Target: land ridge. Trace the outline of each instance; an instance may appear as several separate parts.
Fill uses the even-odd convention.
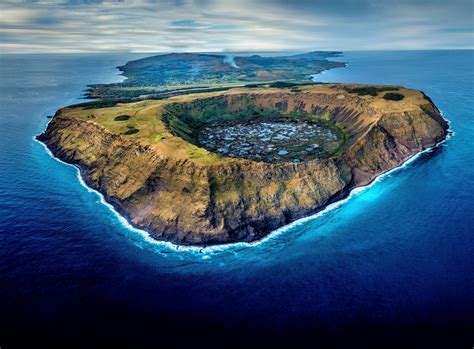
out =
[[[90,85],[85,97],[106,100],[136,101],[146,99],[160,99],[193,92],[209,92],[228,89],[232,87],[284,81],[289,82],[310,82],[313,75],[329,69],[344,67],[346,63],[328,60],[333,57],[339,57],[343,53],[336,51],[314,51],[301,54],[273,56],[249,55],[244,55],[237,53],[218,54],[200,53],[174,53],[162,54],[131,61],[117,68],[121,71],[126,80],[119,83]]]
[[[204,245],[256,240],[277,228],[322,209],[328,204],[347,195],[355,187],[367,184],[380,174],[398,166],[416,153],[433,146],[446,137],[448,126],[431,100],[421,92],[397,86],[375,86],[352,84],[287,84],[275,85],[264,83],[249,87],[229,87],[224,90],[192,93],[153,100],[147,99],[125,103],[118,101],[104,105],[80,105],[64,108],[58,111],[43,134],[38,137],[59,159],[78,166],[87,184],[98,191],[135,226],[149,231],[155,238],[186,245]],[[239,140],[247,130],[236,132],[234,139],[224,132],[208,133],[207,144],[203,143],[202,132],[220,125],[229,125],[252,120],[273,125],[275,133],[256,132],[242,143],[250,144],[237,149],[235,154],[219,150],[218,146]],[[293,132],[293,125],[314,125],[304,136],[307,141],[302,141],[301,130]],[[225,141],[213,142],[214,137],[231,137]]]

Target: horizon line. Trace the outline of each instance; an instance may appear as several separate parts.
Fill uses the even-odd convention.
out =
[[[472,48],[434,48],[412,49],[349,49],[345,50],[341,49],[293,49],[271,50],[251,50],[229,51],[224,50],[222,51],[175,51],[105,51],[71,51],[67,52],[57,51],[20,52],[0,52],[0,55],[20,55],[53,54],[93,55],[94,54],[154,54],[158,55],[163,54],[181,53],[200,54],[223,54],[256,53],[268,53],[297,52],[342,52],[340,53],[349,52],[382,52],[391,51],[395,52],[400,51],[473,51],[474,47]]]

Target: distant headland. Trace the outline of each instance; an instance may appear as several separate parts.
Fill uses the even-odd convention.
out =
[[[375,86],[352,84],[323,84],[310,82],[311,74],[345,65],[327,60],[340,52],[312,52],[306,54],[276,57],[187,54],[166,54],[130,62],[119,68],[127,78],[123,83],[91,86],[89,96],[98,100],[64,108],[58,111],[43,134],[38,137],[59,159],[78,166],[86,183],[103,194],[106,199],[135,226],[147,230],[154,238],[186,245],[207,245],[259,239],[275,229],[321,209],[330,203],[347,196],[353,188],[367,184],[379,175],[400,165],[417,153],[435,145],[446,137],[448,126],[431,100],[422,92],[397,86]]]

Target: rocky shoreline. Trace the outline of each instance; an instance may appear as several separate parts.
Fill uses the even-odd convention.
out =
[[[435,145],[446,137],[448,126],[433,103],[418,91],[403,90],[410,103],[402,107],[395,101],[385,101],[381,104],[378,97],[355,97],[338,89],[309,90],[303,94],[298,94],[276,91],[253,93],[257,104],[285,105],[287,112],[298,101],[304,100],[306,109],[313,111],[322,107],[331,120],[341,123],[352,136],[350,143],[339,156],[296,163],[268,163],[239,159],[235,161],[206,165],[187,159],[177,158],[157,146],[116,134],[94,121],[71,117],[68,110],[59,111],[39,139],[61,160],[78,166],[88,186],[101,192],[107,200],[136,227],[147,230],[155,238],[185,245],[207,245],[257,240],[277,228],[314,213],[331,203],[346,197],[353,188],[366,185],[383,173],[397,167],[420,151]],[[232,108],[237,107],[243,91],[224,94]],[[384,110],[388,104],[394,110]]]

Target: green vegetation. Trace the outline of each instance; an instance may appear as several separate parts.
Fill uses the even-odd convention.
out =
[[[310,52],[303,54],[290,56],[264,57],[258,55],[234,57],[237,67],[231,66],[226,62],[224,55],[181,53],[164,54],[128,62],[119,68],[127,78],[124,82],[111,84],[99,84],[89,86],[88,97],[106,100],[136,100],[146,98],[165,98],[171,95],[183,94],[192,90],[202,90],[235,84],[247,84],[248,89],[258,87],[262,83],[276,82],[274,87],[291,87],[295,81],[310,81],[312,75],[328,69],[345,66],[342,62],[329,61],[328,58],[339,56],[341,52]],[[288,86],[282,86],[289,80]]]
[[[288,88],[297,86],[302,84],[300,84],[291,82],[280,81],[276,81],[276,82],[271,83],[270,82],[269,87],[274,88]]]
[[[116,121],[125,121],[130,119],[130,116],[128,115],[121,115],[117,116],[113,119]]]
[[[207,92],[197,96],[194,89],[185,90],[190,94],[169,98],[144,100],[131,103],[104,101],[98,101],[67,108],[67,112],[71,115],[103,126],[115,134],[120,134],[148,144],[155,144],[162,151],[181,159],[192,159],[201,164],[219,164],[237,161],[239,157],[257,161],[278,162],[282,159],[307,161],[316,158],[325,158],[339,156],[357,137],[353,128],[345,123],[338,124],[333,120],[340,120],[338,114],[346,112],[335,107],[323,104],[310,107],[307,103],[313,103],[313,95],[328,94],[329,98],[340,100],[338,92],[342,89],[350,90],[357,94],[377,91],[377,98],[361,98],[362,103],[373,103],[378,108],[390,104],[390,108],[406,111],[410,107],[414,111],[425,108],[427,113],[435,118],[436,110],[431,110],[430,105],[422,94],[395,86],[376,86],[324,84],[273,84],[284,90],[280,93],[269,83],[257,83],[258,89],[238,87],[230,92]],[[311,124],[322,128],[320,139],[318,135],[303,135],[304,132],[283,132],[283,139],[276,138],[281,123]],[[387,101],[379,91],[397,89],[405,98],[397,103]],[[224,129],[212,139],[206,139],[203,134],[213,134],[205,128],[216,128]],[[273,132],[268,142],[262,131],[265,127]],[[265,94],[276,96],[267,100],[260,97]],[[242,128],[248,127],[249,132],[239,133]],[[258,127],[263,123],[269,123],[274,125]],[[295,99],[303,102],[296,104],[291,101]],[[285,150],[289,153],[279,154],[280,150]],[[231,135],[231,139],[224,139],[226,135]],[[330,139],[329,133],[337,135]],[[357,131],[366,126],[359,125]],[[197,151],[198,147],[207,151]],[[292,95],[296,93],[302,98]],[[262,147],[269,150],[261,151]],[[219,137],[225,140],[219,142]],[[294,126],[296,130],[301,126]],[[94,104],[97,108],[92,110]]]
[[[156,141],[154,142],[158,142],[162,141],[166,139],[166,136],[162,134],[157,134],[154,139]]]
[[[399,89],[400,88],[391,86],[381,87],[372,86],[356,87],[351,87],[345,86],[344,89],[345,90],[350,93],[354,93],[361,96],[366,95],[377,96],[378,92],[391,91],[398,91]]]
[[[321,114],[315,113],[297,112],[299,111],[282,112],[284,105],[273,107],[263,107],[255,105],[251,98],[247,98],[237,110],[229,111],[226,99],[218,96],[208,98],[196,99],[188,103],[172,103],[167,105],[163,114],[163,119],[172,132],[188,140],[196,135],[203,126],[212,125],[239,123],[258,120],[289,121],[294,121],[327,122],[327,112],[323,111]]]
[[[404,99],[404,95],[397,93],[387,93],[382,97],[386,100],[396,101],[400,101],[400,100]]]
[[[305,86],[320,85],[325,84],[327,83],[317,82],[299,82],[279,81],[275,81],[277,82],[273,82],[266,84],[271,88],[290,88],[297,89],[297,90],[301,87]]]
[[[228,157],[246,157],[247,153],[253,160],[261,158],[269,161],[285,159],[289,161],[298,158],[302,160],[317,157],[329,157],[339,153],[344,146],[347,138],[342,127],[329,120],[328,111],[322,109],[320,113],[309,113],[297,111],[286,112],[286,103],[282,102],[273,107],[264,107],[256,105],[252,97],[248,96],[230,108],[226,98],[217,96],[206,98],[199,98],[185,103],[171,103],[165,106],[162,118],[171,133],[182,138],[193,145],[201,147],[208,145],[212,151],[230,146]],[[295,123],[295,129],[297,124],[308,123],[308,128],[319,127],[322,136],[306,135],[301,141],[296,133],[290,139],[283,141],[276,140],[272,142],[274,149],[270,151],[262,151],[249,150],[252,145],[261,149],[267,146],[265,142],[259,139],[264,136],[258,134],[251,136],[247,135],[241,137],[241,141],[249,143],[242,149],[233,143],[238,140],[229,141],[238,133],[237,129],[251,125],[257,125],[249,133],[253,133],[255,129],[261,129],[258,125],[263,122],[268,123],[284,123],[288,124]],[[199,152],[194,148],[187,153],[193,159],[206,156],[209,152]],[[313,144],[321,144],[321,149],[309,150]],[[201,138],[203,129],[209,135],[210,139]],[[283,148],[288,150],[288,154],[275,154]],[[335,138],[330,140],[326,139],[329,133],[334,133]],[[216,128],[218,134],[213,135],[209,127]],[[224,150],[221,155],[226,156],[228,150]],[[231,155],[236,152],[242,155]],[[295,157],[296,152],[301,156]]]
[[[123,86],[119,84],[112,84],[108,85],[92,86],[87,95],[88,98],[101,98],[100,102],[107,104],[119,102],[127,103],[140,100],[149,99],[159,100],[175,96],[193,93],[201,93],[227,90],[235,85],[236,86],[242,86],[235,84],[214,84],[210,86],[204,86],[198,85],[184,88],[171,85],[158,88],[145,86],[142,90],[133,87]],[[90,103],[99,103],[97,102],[87,102]]]
[[[434,104],[430,103],[428,104],[424,104],[420,105],[420,108],[428,115],[439,123],[443,122],[443,118],[440,116],[439,112],[436,108]],[[426,97],[425,99],[429,98],[430,97]]]
[[[130,135],[135,134],[139,132],[139,129],[136,128],[132,125],[127,125],[128,130],[124,132],[124,135]]]
[[[113,107],[117,105],[118,101],[110,100],[97,100],[99,101],[94,101],[76,104],[68,107],[80,107],[84,109],[85,110],[89,110],[103,108],[108,108]],[[120,100],[121,103],[125,103],[130,102],[133,100]]]
[[[208,155],[208,151],[202,148],[196,147],[191,147],[188,151],[187,153],[191,159],[195,159],[204,157]]]
[[[240,87],[227,92],[195,94],[194,88],[190,94],[159,100],[143,100],[127,103],[118,100],[105,108],[106,103],[96,102],[97,108],[89,110],[92,104],[63,108],[49,124],[48,129],[39,137],[56,155],[85,169],[84,175],[136,224],[164,238],[187,244],[208,244],[257,239],[262,233],[290,220],[318,209],[347,193],[354,187],[366,184],[378,175],[392,168],[419,151],[421,146],[428,147],[445,138],[447,126],[436,107],[418,91],[396,88],[405,97],[399,102],[386,101],[383,91],[391,87],[336,84],[306,86],[278,84],[282,90],[271,88],[268,82],[253,89]],[[352,88],[354,95],[349,95],[342,88]],[[119,122],[116,118],[125,115],[131,118]]]
[[[433,109],[429,104],[422,104],[424,105],[420,105],[420,107],[425,113],[434,118],[435,117],[437,116],[436,112]]]
[[[333,126],[333,130],[337,133],[338,137],[341,141],[336,149],[331,153],[326,156],[329,157],[339,156],[342,152],[346,145],[348,141],[348,136],[344,130],[345,127],[342,124],[338,123],[334,123]]]

